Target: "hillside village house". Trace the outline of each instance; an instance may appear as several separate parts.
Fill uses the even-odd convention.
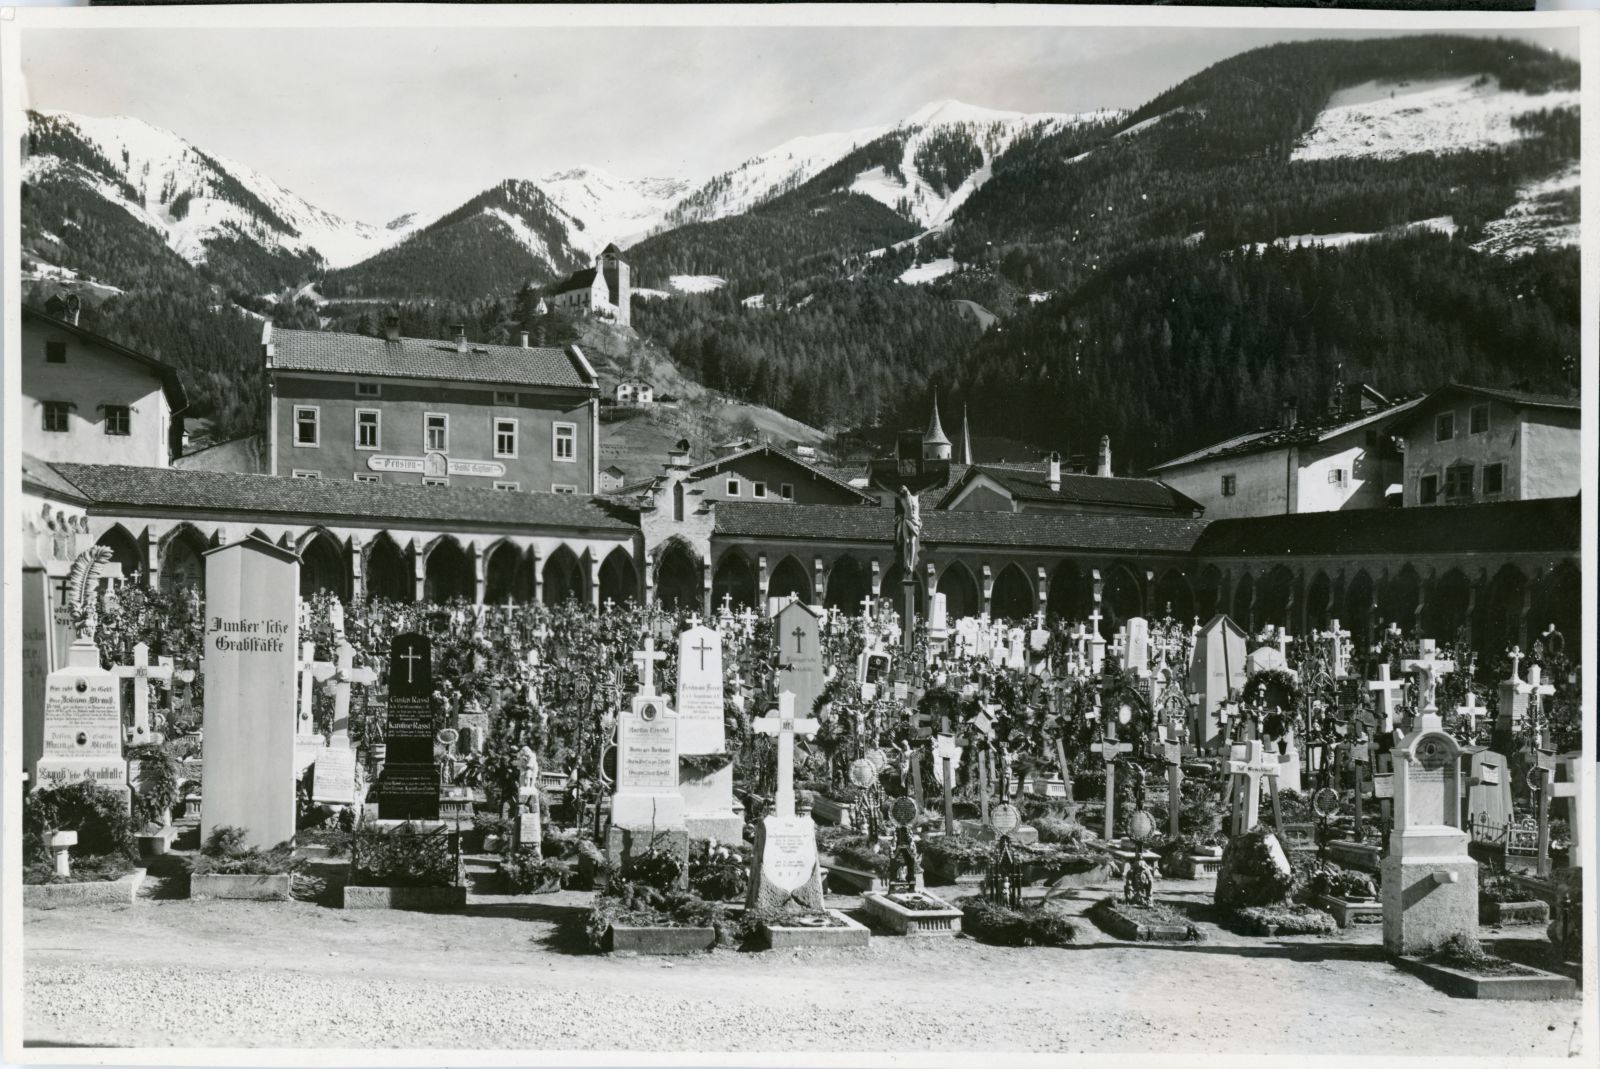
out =
[[[652,386],[648,383],[635,381],[619,382],[615,388],[614,393],[616,404],[638,406],[642,407],[652,405],[654,398]]]
[[[608,244],[596,261],[595,266],[578,271],[556,285],[547,296],[551,308],[562,308],[582,314],[597,314],[611,319],[623,326],[631,325],[631,290],[630,267],[621,257],[621,250],[614,244]],[[623,403],[619,395],[618,402]]]
[[[680,441],[668,460],[664,474],[619,489],[622,495],[640,495],[661,502],[665,495],[673,497],[675,513],[697,509],[706,502],[725,501],[776,502],[811,505],[858,505],[876,502],[876,498],[786,450],[772,444],[752,445],[721,455],[698,466],[688,466],[688,441]]]
[[[1406,507],[1567,497],[1578,494],[1581,486],[1580,404],[1575,398],[1478,387],[1452,383],[1438,389],[1387,423],[1389,432],[1404,443],[1404,503]]]
[[[42,460],[165,467],[181,452],[186,395],[176,368],[79,327],[77,302],[53,298],[46,312],[24,306],[22,318],[22,449]]]
[[[1196,502],[1157,479],[1116,477],[1111,474],[1110,438],[1102,438],[1099,464],[1095,474],[1063,472],[1060,454],[1050,453],[1043,469],[992,465],[970,465],[939,500],[937,507],[948,510],[1026,512],[1054,511],[1095,512],[1146,512],[1197,517],[1205,510]]]
[[[1326,409],[1318,418],[1302,421],[1294,402],[1284,403],[1277,426],[1245,433],[1153,466],[1150,470],[1174,490],[1202,505],[1207,519],[1215,519],[1380,508],[1401,479],[1401,458],[1385,429],[1389,421],[1417,405],[1416,399],[1394,403],[1367,385],[1335,385]]]
[[[390,316],[383,337],[265,328],[262,343],[271,399],[268,450],[274,475],[375,483],[474,486],[499,490],[591,494],[598,488],[598,384],[596,374],[580,350],[530,347],[524,332],[521,346],[469,344],[461,327],[452,342],[400,337],[397,318]]]

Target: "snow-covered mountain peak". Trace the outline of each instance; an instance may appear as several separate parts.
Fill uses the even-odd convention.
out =
[[[536,183],[549,199],[568,215],[582,223],[573,237],[578,247],[591,254],[597,253],[609,243],[628,244],[660,224],[667,212],[691,186],[687,179],[651,177],[625,180],[597,166],[585,165],[550,173]]]
[[[996,110],[967,104],[953,98],[929,103],[918,109],[902,121],[902,126],[919,126],[954,123],[984,123],[1010,121],[1033,118],[1021,112]]]

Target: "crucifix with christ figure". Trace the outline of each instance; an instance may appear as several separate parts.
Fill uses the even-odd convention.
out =
[[[774,798],[774,815],[784,819],[795,817],[794,768],[794,735],[798,733],[808,738],[812,737],[820,727],[820,722],[812,718],[794,716],[794,693],[784,690],[778,697],[778,707],[752,722],[752,728],[759,733],[775,737],[777,753],[777,781]]]

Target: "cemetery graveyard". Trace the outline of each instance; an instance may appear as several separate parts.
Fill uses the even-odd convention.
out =
[[[1581,851],[1592,832],[1576,780],[1582,764],[1577,669],[1550,638],[1488,661],[1442,638],[1388,630],[1372,648],[1354,649],[1336,620],[1320,634],[1247,633],[1229,619],[1133,619],[1104,634],[1098,604],[1087,620],[956,618],[905,619],[889,599],[865,599],[854,615],[783,599],[710,617],[629,603],[497,606],[298,598],[295,553],[249,538],[207,554],[207,599],[96,582],[94,559],[77,575],[73,635],[26,714],[39,743],[24,815],[25,940],[46,949],[26,976],[28,1037],[64,1039],[63,1016],[95,1009],[97,1041],[159,1045],[216,1042],[234,1015],[242,1043],[328,1044],[764,1049],[825,1014],[847,1026],[828,1049],[987,1045],[985,1019],[1022,999],[1083,1000],[1085,1028],[1049,1017],[998,1037],[1036,1050],[1271,1049],[1193,1003],[1127,1010],[1127,992],[1222,989],[1275,1015],[1285,1037],[1317,1050],[1453,1052],[1466,1034],[1486,1054],[1568,1051],[1582,975]],[[498,1025],[467,1014],[457,1030],[376,1010],[367,968],[402,985],[447,981],[492,1004],[534,976],[555,984]],[[303,1034],[264,1019],[215,967],[234,953],[265,971],[310,970],[281,1007],[347,1002],[351,1019],[318,1015]],[[171,963],[220,1023],[135,1005],[82,964],[104,943],[129,982]],[[673,1025],[671,1005],[712,1006],[743,991],[771,1028]],[[672,989],[635,1036],[607,1029],[603,998],[653,983]],[[946,1026],[883,1025],[910,1005],[968,990]],[[782,1009],[785,990],[808,991],[798,1021]],[[1423,1015],[1421,1034],[1385,1019]]]

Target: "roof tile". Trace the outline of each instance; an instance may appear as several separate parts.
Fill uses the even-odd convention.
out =
[[[271,336],[274,346],[272,365],[276,370],[476,382],[539,387],[596,388],[596,382],[567,351],[555,348],[470,344],[467,353],[460,353],[452,343],[438,340],[406,338],[391,341],[385,338],[345,333],[274,329]]]

